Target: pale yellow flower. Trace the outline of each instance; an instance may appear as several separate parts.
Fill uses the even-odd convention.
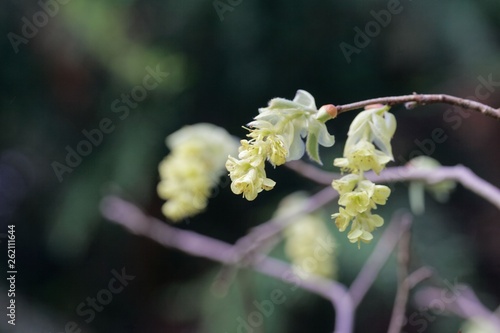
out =
[[[341,232],[345,231],[347,227],[352,219],[352,216],[347,213],[343,207],[339,207],[339,213],[332,214],[332,219],[335,219],[335,223],[339,230]]]
[[[389,107],[384,105],[370,108],[358,114],[351,124],[344,150],[344,157],[334,159],[334,165],[342,169],[352,173],[332,182],[332,187],[338,191],[340,195],[338,202],[340,206],[339,213],[333,214],[332,217],[340,231],[344,231],[351,222],[351,228],[348,234],[349,240],[354,243],[368,242],[373,238],[372,231],[383,224],[383,220],[381,216],[371,213],[371,210],[376,209],[378,205],[385,205],[391,192],[387,186],[375,184],[364,178],[364,172],[371,170],[378,174],[383,170],[388,162],[393,160],[392,151],[390,140],[394,134],[396,127],[395,117],[388,112]]]
[[[232,180],[231,187],[232,192],[236,194],[242,194],[244,198],[250,201],[254,200],[261,191],[264,190],[268,191],[272,189],[275,185],[274,181],[266,177],[264,169],[260,167],[253,167],[248,162],[246,166],[241,166],[243,164],[239,164],[244,171],[245,170],[247,171],[243,173],[241,170],[236,169],[236,172],[230,173],[231,179]],[[241,174],[238,178],[236,175],[237,173]],[[228,169],[232,167],[230,166]]]
[[[384,222],[382,217],[376,214],[372,214],[368,212],[366,212],[356,216],[351,225],[351,229],[348,234],[348,238],[351,243],[358,243],[358,248],[360,243],[360,242],[369,243],[373,238],[372,231],[376,228],[382,226]]]
[[[288,226],[284,231],[285,243],[284,249],[287,256],[291,259],[294,269],[299,276],[304,277],[310,274],[313,274],[330,278],[335,278],[337,270],[336,251],[337,245],[335,240],[323,221],[321,212],[317,212],[313,214],[307,214],[299,217],[293,218],[293,223]],[[287,196],[280,204],[275,216],[288,216],[299,209],[304,207],[307,197],[304,193],[299,192]]]
[[[249,140],[241,140],[238,157],[241,163],[237,163],[231,155],[226,166],[233,183],[231,189],[236,194],[242,194],[247,200],[253,200],[263,190],[268,190],[274,188],[275,182],[265,176],[265,160],[269,161],[274,167],[281,165],[288,161],[300,159],[306,151],[310,158],[320,163],[318,152],[318,145],[329,146],[334,145],[334,137],[328,133],[325,122],[333,117],[333,112],[326,112],[334,107],[317,109],[314,98],[307,91],[299,90],[293,100],[289,100],[281,98],[274,98],[269,102],[268,107],[259,109],[259,114],[247,126]],[[307,137],[306,143],[302,140]]]
[[[384,169],[386,164],[392,160],[393,158],[376,149],[374,145],[367,141],[360,141],[349,149],[346,153],[344,158],[336,158],[334,161],[334,165],[348,171],[355,173],[372,170],[379,174],[382,169]]]
[[[253,145],[246,140],[241,140],[242,147],[240,147],[239,159],[229,156],[225,165],[227,170],[229,171],[229,175],[232,182],[231,187],[232,192],[236,194],[242,194],[244,198],[250,201],[254,200],[260,192],[264,190],[269,191],[275,186],[275,182],[267,177],[264,167],[264,163],[265,155],[263,154],[264,150],[260,145]]]
[[[364,212],[370,208],[370,198],[365,191],[355,191],[349,192],[344,194],[340,196],[338,204],[345,207],[345,210],[349,215],[354,216],[358,215],[360,213]]]
[[[281,165],[285,163],[288,156],[288,150],[285,144],[283,136],[278,135],[267,136],[268,150],[267,155],[270,162],[273,166],[277,166]]]
[[[171,153],[160,162],[159,167],[160,181],[157,187],[157,191],[160,198],[167,200],[161,209],[164,215],[174,221],[178,221],[184,218],[196,215],[205,209],[212,189],[217,183],[224,169],[224,163],[228,154],[234,153],[237,149],[237,141],[223,129],[211,124],[202,123],[197,125],[186,126],[167,137],[167,146],[171,149]]]
[[[356,174],[349,174],[339,179],[337,179],[332,181],[332,187],[340,193],[341,195],[354,190],[360,180],[360,176]]]

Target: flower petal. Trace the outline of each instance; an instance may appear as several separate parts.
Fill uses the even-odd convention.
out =
[[[294,102],[300,105],[309,111],[313,111],[317,112],[317,108],[316,106],[314,97],[308,92],[304,90],[298,90],[293,100],[293,102]]]

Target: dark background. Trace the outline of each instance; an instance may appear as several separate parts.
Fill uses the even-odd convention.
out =
[[[355,28],[364,29],[377,13],[395,1],[307,1],[221,0],[218,7],[208,0],[72,1],[46,8],[54,15],[43,14],[43,2],[6,0],[0,3],[0,233],[7,234],[7,225],[16,224],[17,304],[17,326],[6,325],[5,313],[0,323],[0,332],[64,332],[65,324],[73,320],[83,332],[236,332],[237,318],[249,313],[244,303],[266,299],[272,289],[285,284],[249,271],[242,272],[226,298],[216,298],[209,290],[219,265],[169,249],[130,234],[100,217],[99,203],[104,195],[116,194],[136,203],[151,215],[161,218],[161,200],[156,196],[157,164],[169,152],[163,143],[166,136],[187,123],[212,122],[241,138],[246,133],[242,127],[274,96],[292,99],[297,89],[307,89],[316,99],[317,105],[347,103],[374,97],[421,92],[483,97],[482,102],[495,106],[500,105],[499,82],[480,89],[484,81],[500,82],[500,1],[458,1],[402,0],[395,15],[347,59],[339,45],[355,45]],[[428,198],[426,215],[415,218],[412,267],[433,266],[440,276],[429,282],[443,287],[445,280],[471,284],[488,308],[498,307],[500,292],[500,213],[490,204],[459,186],[444,206]],[[404,163],[424,145],[426,153],[447,165],[464,164],[496,186],[500,186],[499,122],[475,113],[458,111],[446,105],[433,105],[409,111],[400,106],[393,109],[399,124],[393,143],[397,166]],[[320,188],[283,168],[268,171],[278,186],[251,203],[233,195],[227,186],[211,202],[206,212],[178,225],[231,243],[250,228],[268,219],[282,196],[300,189],[315,192]],[[296,290],[256,332],[331,332],[334,320],[331,306],[321,298]],[[395,293],[396,271],[392,259],[357,312],[357,332],[385,332]],[[77,305],[106,288],[114,270],[124,269],[136,278],[88,323],[76,311]],[[73,149],[107,117],[114,126],[79,164],[58,178],[53,163],[66,164],[67,147]],[[349,284],[376,243],[358,249],[332,228],[339,243],[339,281]],[[170,74],[127,114],[112,108],[113,102],[142,83],[150,67]],[[321,154],[327,169],[334,170],[331,161],[340,154],[354,111],[328,123],[329,130],[336,135],[337,145]],[[406,332],[458,332],[462,320],[439,316],[423,324],[406,326]],[[408,207],[407,185],[397,184],[383,214],[387,218],[400,207]],[[447,138],[443,143],[430,143],[434,129],[442,128]],[[1,267],[6,267],[6,240],[0,237],[2,252]],[[0,279],[1,300],[6,299],[6,280]],[[326,217],[338,209],[334,203],[326,209]],[[407,315],[420,311],[410,303]],[[41,26],[25,27],[35,21]]]

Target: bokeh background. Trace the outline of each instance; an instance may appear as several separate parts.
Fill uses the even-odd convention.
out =
[[[281,282],[243,270],[226,297],[215,297],[209,288],[221,266],[212,262],[187,255],[133,235],[100,217],[99,204],[104,195],[115,194],[134,202],[150,214],[161,219],[161,200],[156,196],[157,164],[168,153],[164,137],[186,124],[209,122],[222,126],[237,137],[245,136],[243,127],[272,97],[293,98],[297,89],[305,89],[314,95],[318,104],[341,104],[374,97],[422,92],[480,97],[487,104],[500,106],[500,2],[493,0],[399,1],[400,12],[347,58],[342,50],[341,42],[355,47],[355,28],[364,29],[377,13],[396,1],[137,0],[37,1],[6,0],[0,3],[0,220],[2,271],[6,266],[6,225],[16,224],[17,247],[16,326],[7,325],[4,313],[0,322],[0,332],[72,332],[64,327],[73,320],[83,332],[236,332],[238,316],[246,317],[253,300],[264,300]],[[493,309],[500,303],[500,213],[490,204],[459,186],[444,206],[427,197],[426,214],[415,218],[412,267],[431,265],[441,276],[429,282],[442,287],[445,280],[471,284],[485,304]],[[464,164],[496,186],[500,186],[500,123],[475,113],[461,113],[443,104],[408,111],[401,107],[393,108],[399,122],[394,141],[395,165],[403,165],[436,128],[441,128],[448,139],[436,144],[429,154],[445,165]],[[314,192],[320,188],[283,167],[269,172],[279,185],[250,203],[230,193],[228,185],[212,200],[206,212],[177,225],[232,243],[253,227],[268,219],[283,196],[299,189]],[[316,296],[297,290],[254,332],[331,332],[334,320],[331,304]],[[393,258],[357,312],[357,332],[385,332],[395,295],[396,272]],[[75,311],[79,304],[106,287],[114,270],[124,269],[136,278],[88,323]],[[350,284],[375,244],[363,245],[360,251],[332,227],[332,234],[338,239],[339,281]],[[53,163],[65,164],[66,154],[86,138],[84,132],[98,128],[105,118],[113,127],[79,164],[58,177]],[[344,114],[327,125],[338,141],[334,148],[321,151],[326,169],[334,170],[331,161],[340,154],[353,113]],[[457,332],[463,320],[438,316],[426,325],[407,325],[405,332]],[[167,72],[140,102],[128,104],[121,99],[142,85],[144,77],[152,71]],[[381,211],[387,218],[400,207],[408,207],[407,185],[396,184],[389,204]],[[0,287],[3,312],[6,297],[6,279],[1,278]],[[334,203],[326,208],[325,219],[338,209]],[[420,309],[409,302],[408,315]],[[279,247],[273,255],[284,257]]]

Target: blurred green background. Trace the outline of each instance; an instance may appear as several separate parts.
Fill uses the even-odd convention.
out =
[[[242,138],[245,124],[273,97],[292,98],[298,88],[311,92],[318,105],[347,103],[374,97],[422,92],[474,96],[493,106],[500,106],[500,2],[492,0],[386,1],[143,0],[139,1],[20,1],[8,0],[0,3],[0,184],[0,232],[5,236],[8,224],[16,225],[17,246],[16,327],[7,324],[3,312],[0,332],[69,332],[67,322],[75,322],[83,332],[237,332],[238,318],[247,316],[254,300],[264,300],[275,287],[287,288],[283,283],[246,270],[240,273],[226,298],[217,298],[209,289],[220,266],[207,260],[191,257],[132,235],[100,217],[99,202],[104,195],[114,194],[135,202],[148,213],[162,219],[156,191],[158,163],[168,152],[163,139],[186,123],[211,122]],[[490,204],[459,187],[444,206],[427,197],[427,213],[415,219],[412,267],[432,265],[442,278],[431,282],[442,286],[444,279],[471,284],[485,304],[492,309],[500,303],[500,213]],[[402,107],[393,108],[399,124],[394,141],[395,166],[405,163],[425,141],[430,155],[446,165],[464,164],[495,185],[500,187],[500,123],[475,113],[458,111],[442,104],[407,111]],[[252,227],[268,219],[282,196],[302,188],[313,193],[321,188],[282,168],[268,172],[279,185],[250,203],[232,194],[227,185],[212,199],[206,212],[178,225],[228,242],[234,242]],[[295,291],[255,332],[332,332],[334,319],[330,303],[302,291]],[[396,267],[392,259],[358,311],[356,332],[386,332],[395,293]],[[77,313],[78,305],[107,287],[114,271],[123,270],[136,278],[91,320]],[[365,245],[359,250],[331,227],[339,243],[339,280],[349,285],[376,243]],[[338,140],[335,147],[321,153],[327,169],[334,170],[331,161],[342,152],[342,144],[355,111],[327,124]],[[70,149],[76,149],[87,133],[104,126],[107,130],[94,146],[82,147],[90,152],[71,167],[61,168]],[[407,325],[405,332],[458,332],[461,320],[439,316],[425,325]],[[407,185],[398,183],[383,214],[387,218],[400,207],[408,207]],[[388,5],[398,9],[383,25],[372,23],[369,38],[356,37],[358,29],[364,31]],[[443,143],[429,145],[432,131],[441,127],[448,139]],[[0,280],[1,301],[6,299],[6,279]],[[2,240],[2,267],[6,267],[6,240]],[[334,203],[325,210],[325,219],[338,209]],[[357,48],[346,57],[341,45]],[[408,315],[420,309],[409,303]],[[143,81],[155,71],[155,80]],[[279,247],[274,255],[284,257]],[[126,100],[131,93],[136,102]]]

